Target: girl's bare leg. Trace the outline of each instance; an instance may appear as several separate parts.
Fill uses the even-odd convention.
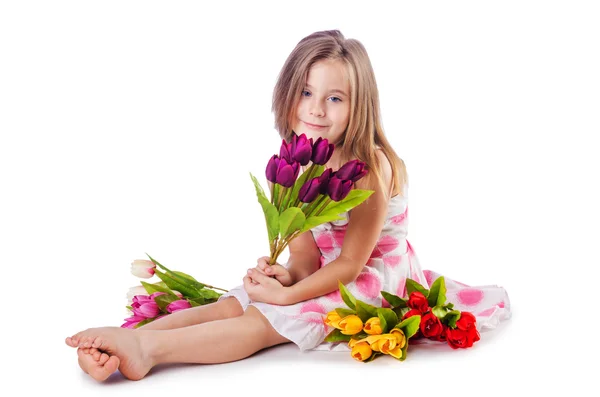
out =
[[[165,330],[185,327],[212,321],[225,319],[240,316],[244,313],[243,309],[239,302],[235,297],[231,296],[220,301],[175,312],[159,319],[153,321],[135,330]]]
[[[243,314],[243,309],[238,300],[234,297],[229,297],[220,301],[205,305],[179,311],[154,321],[134,330],[165,330],[185,327],[212,321],[225,319],[239,316]],[[110,356],[90,346],[86,347],[80,347],[77,352],[79,364],[83,371],[89,374],[94,373],[104,373],[108,372],[108,375],[116,370],[118,365],[115,359],[109,362]],[[80,341],[67,341],[68,345],[78,344]]]
[[[83,369],[95,379],[101,381],[109,377],[117,368],[126,377],[133,380],[142,379],[154,365],[165,363],[222,363],[240,360],[249,356],[262,349],[290,341],[277,333],[263,315],[254,306],[249,306],[243,315],[227,319],[216,320],[186,327],[166,330],[149,330],[141,328],[134,330],[117,327],[94,328],[83,331],[65,340],[69,346],[89,349],[86,353],[98,358],[94,365]]]

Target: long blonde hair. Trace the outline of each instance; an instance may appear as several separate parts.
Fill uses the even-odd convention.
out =
[[[351,90],[349,123],[347,129],[338,142],[334,142],[337,151],[341,150],[340,157],[342,163],[355,158],[365,163],[369,171],[365,179],[368,185],[374,177],[385,193],[387,189],[383,181],[380,161],[376,154],[376,149],[380,148],[390,162],[392,169],[392,183],[391,192],[398,188],[399,194],[403,195],[403,185],[409,181],[404,162],[396,153],[385,136],[381,121],[378,89],[371,62],[363,45],[357,39],[346,39],[339,30],[329,30],[316,32],[302,39],[288,57],[278,77],[273,94],[272,110],[275,116],[275,127],[282,138],[289,142],[294,134],[292,128],[296,110],[308,77],[308,73],[312,65],[321,60],[341,60],[346,66]]]

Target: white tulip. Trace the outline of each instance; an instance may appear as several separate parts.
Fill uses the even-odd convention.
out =
[[[156,266],[152,261],[148,260],[134,260],[131,264],[131,273],[137,277],[142,278],[150,278],[154,275]]]

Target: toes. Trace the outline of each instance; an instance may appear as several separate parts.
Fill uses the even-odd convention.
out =
[[[93,357],[95,361],[99,361],[99,360],[101,356],[102,352],[101,352],[97,349],[92,347],[90,350],[90,353]]]
[[[110,356],[109,358],[104,365],[104,367],[109,373],[109,375],[116,371],[118,369],[120,362],[119,358],[116,356]]]
[[[93,341],[90,347],[99,348],[101,347],[103,342],[102,338],[98,336]]]
[[[101,365],[105,365],[107,361],[108,361],[110,357],[109,355],[105,353],[101,353],[100,359],[98,360],[98,364]]]

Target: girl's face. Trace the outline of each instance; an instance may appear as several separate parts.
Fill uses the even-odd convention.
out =
[[[325,60],[314,63],[309,72],[306,85],[301,94],[302,96],[297,107],[293,125],[293,129],[298,136],[304,133],[307,137],[315,140],[319,137],[326,139],[331,143],[336,142],[347,129],[350,113],[350,85],[346,75],[346,66],[339,60]]]

